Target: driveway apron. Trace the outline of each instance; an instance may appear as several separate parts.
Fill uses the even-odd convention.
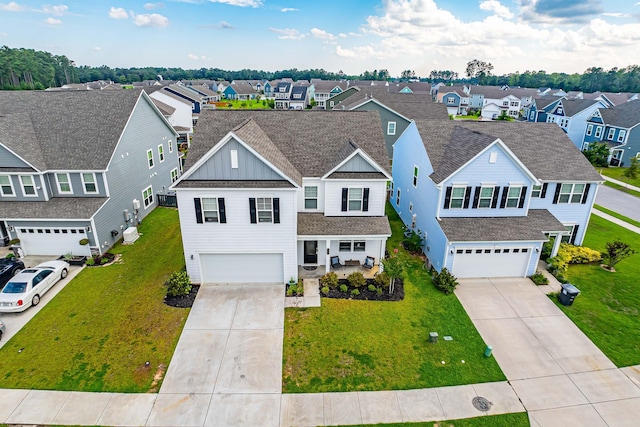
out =
[[[562,425],[567,426],[597,425],[621,426],[632,420],[640,419],[640,384],[627,369],[618,369],[546,295],[527,278],[496,278],[492,279],[461,279],[456,294],[486,343],[493,347],[493,355],[529,413],[531,424],[542,427]]]

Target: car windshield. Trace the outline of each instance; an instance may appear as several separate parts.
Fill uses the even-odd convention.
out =
[[[8,294],[12,294],[23,293],[25,292],[27,286],[27,282],[8,282],[5,286],[2,291],[2,293]]]
[[[9,265],[13,262],[10,259],[6,258],[0,258],[0,267],[7,265]]]

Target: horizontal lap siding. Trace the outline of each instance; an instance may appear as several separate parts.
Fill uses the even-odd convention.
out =
[[[386,181],[381,181],[351,180],[347,181],[327,180],[325,183],[325,192],[324,196],[325,202],[325,216],[383,216],[386,197]],[[342,188],[369,188],[369,198],[368,211],[364,212],[360,211],[348,211],[344,212],[341,210],[342,204]]]

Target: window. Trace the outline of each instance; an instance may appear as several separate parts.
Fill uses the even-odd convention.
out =
[[[466,188],[465,186],[457,187],[452,187],[450,202],[449,208],[454,209],[458,209],[463,207],[464,200],[465,196]]]
[[[171,154],[173,151],[173,142],[170,138],[168,141],[168,149]]]
[[[94,173],[82,173],[82,180],[84,188],[84,192],[89,194],[90,193],[97,193],[96,178]]]
[[[390,135],[395,135],[396,133],[396,122],[388,122],[387,129],[387,134]]]
[[[581,203],[583,196],[585,188],[585,184],[562,184],[561,187],[559,196],[558,203]]]
[[[364,252],[366,248],[366,242],[364,241],[355,241],[353,244],[353,251],[355,252],[357,251]]]
[[[400,189],[397,189],[396,204],[399,208],[400,204],[400,199],[401,193]]]
[[[566,232],[569,234],[564,234],[561,239],[562,242],[566,243],[570,243],[575,240],[574,236],[576,229],[576,225],[568,225],[570,226],[565,226]]]
[[[175,168],[170,172],[171,176],[171,181],[172,183],[176,181],[178,178],[178,168]]]
[[[589,136],[591,136],[593,132],[593,124],[588,124],[586,131],[586,135]]]
[[[613,140],[613,139],[615,132],[615,128],[610,128],[608,133],[607,138],[609,140]]]
[[[158,149],[159,161],[162,162],[164,161],[164,150],[162,145],[158,145]]]
[[[318,209],[318,186],[304,186],[304,209]]]
[[[219,222],[218,207],[218,202],[217,198],[202,198],[202,213],[204,218],[204,222]]]
[[[339,251],[351,251],[351,241],[340,241],[339,244]]]
[[[154,164],[153,154],[153,150],[149,149],[147,152],[148,165],[149,169],[153,168]]]
[[[363,188],[348,188],[348,211],[362,211],[363,195]]]
[[[541,185],[534,185],[532,190],[532,194],[531,197],[534,198],[539,198],[541,197],[542,189],[543,186]]]
[[[600,138],[602,134],[602,126],[597,126],[595,132],[595,136],[596,138]]]
[[[491,186],[483,186],[480,191],[478,203],[478,208],[491,208],[495,187]]]
[[[149,186],[149,187],[144,190],[143,190],[142,194],[143,198],[144,207],[147,208],[153,203],[153,197],[152,186]]]
[[[35,196],[37,195],[35,186],[33,181],[33,177],[29,175],[23,175],[25,176],[20,176],[20,180],[22,187],[22,191],[24,196]]]
[[[0,175],[0,194],[4,196],[15,196],[15,195],[12,182],[10,176],[6,175]]]
[[[67,173],[55,173],[59,193],[64,194],[72,193],[72,189],[70,181],[69,174]]]
[[[506,208],[517,208],[519,203],[520,198],[522,189],[522,187],[518,186],[511,186],[508,188],[508,192],[506,200]]]
[[[417,166],[414,166],[413,177],[413,186],[417,188],[418,176],[418,174],[419,170]]]
[[[624,142],[624,141],[626,134],[626,130],[620,130],[618,135],[617,142]]]
[[[450,104],[455,104],[455,98],[453,97],[448,97],[447,99],[447,103]]]
[[[258,222],[263,223],[269,223],[273,222],[272,198],[257,198],[256,200],[257,206]]]

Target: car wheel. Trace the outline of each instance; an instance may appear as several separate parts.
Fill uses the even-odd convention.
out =
[[[39,304],[40,300],[40,299],[39,295],[35,295],[32,300],[32,304],[33,306],[37,306]]]
[[[13,270],[12,275],[14,276],[21,272],[23,270],[19,267],[17,267]]]
[[[62,270],[61,275],[61,279],[65,279],[67,277],[68,273],[68,272],[66,268]]]

